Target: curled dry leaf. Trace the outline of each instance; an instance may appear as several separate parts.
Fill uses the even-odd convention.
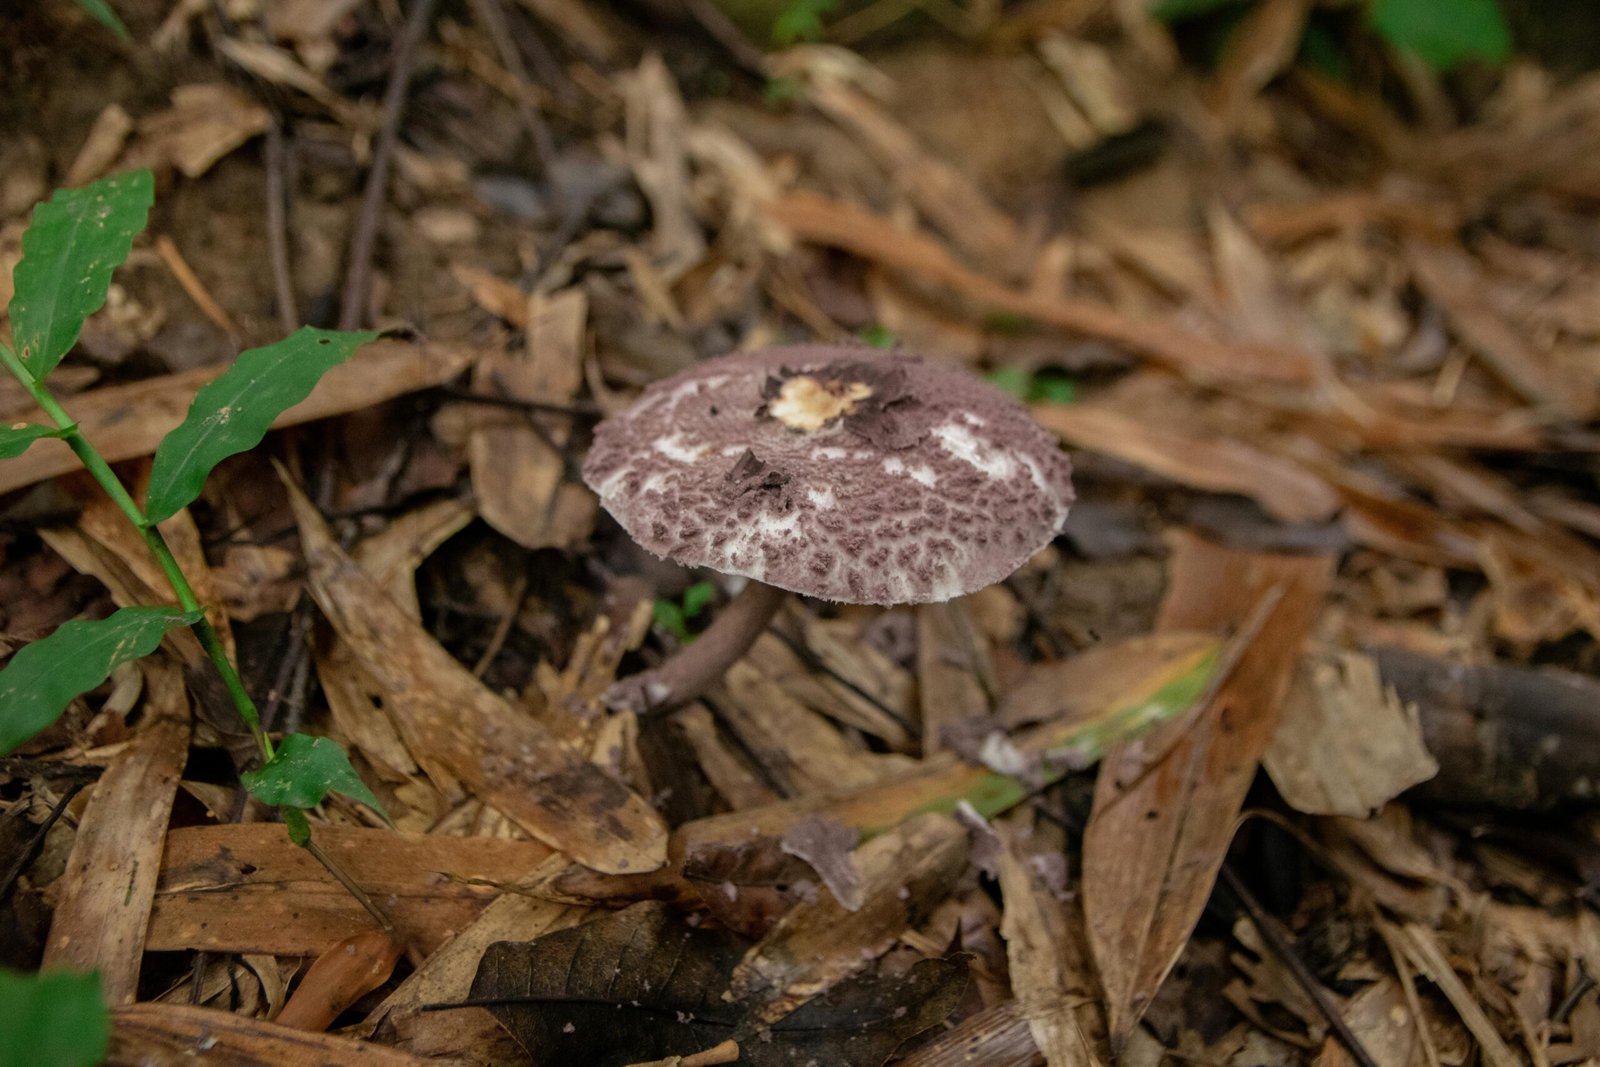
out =
[[[517,711],[488,689],[399,608],[363,570],[335,544],[313,505],[291,484],[290,497],[307,559],[310,591],[336,631],[385,695],[387,709],[412,753],[427,753],[482,799],[496,807],[537,838],[595,869],[612,873],[650,871],[666,860],[666,830],[657,814],[619,779],[584,759],[539,721]]]
[[[391,934],[381,930],[368,930],[343,939],[318,957],[312,964],[275,1020],[278,1024],[314,1032],[323,1032],[359,998],[386,982],[401,954],[402,946]]]

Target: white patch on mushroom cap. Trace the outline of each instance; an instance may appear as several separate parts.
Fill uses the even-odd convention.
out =
[[[937,476],[933,469],[925,465],[919,465],[909,469],[910,478],[929,488],[934,488],[937,484]]]
[[[813,506],[821,510],[834,508],[838,502],[834,493],[830,488],[807,488],[806,493]]]
[[[945,423],[935,427],[932,432],[939,440],[942,448],[953,456],[969,464],[994,479],[1008,479],[1016,473],[1016,461],[1012,454],[985,444],[967,429],[954,423]]]
[[[897,457],[892,456],[884,459],[882,465],[885,472],[892,475],[896,475],[904,473],[906,469],[902,460]]]
[[[981,427],[987,425],[987,420],[971,412],[963,412],[960,417],[969,425],[976,427]]]
[[[845,459],[849,454],[847,450],[832,446],[826,446],[815,449],[814,455],[819,458],[824,460],[835,461]]]
[[[674,433],[665,437],[656,438],[652,443],[652,449],[661,455],[680,463],[695,463],[702,457],[705,451],[705,446],[688,447],[683,442],[684,434]]]

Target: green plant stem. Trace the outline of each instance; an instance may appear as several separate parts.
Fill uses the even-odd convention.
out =
[[[223,646],[220,636],[205,614],[203,607],[158,528],[151,523],[108,463],[81,432],[77,424],[48,390],[8,346],[0,344],[0,363],[22,383],[33,399],[61,431],[61,437],[80,459],[86,469],[138,531],[169,582],[182,610],[200,615],[192,628],[222,679],[241,717],[253,735],[265,760],[270,761],[274,753],[273,746],[261,724],[259,713]]]

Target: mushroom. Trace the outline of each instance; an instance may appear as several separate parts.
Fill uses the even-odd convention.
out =
[[[693,700],[748,649],[781,605],[785,590],[832,601],[886,605],[945,601],[1006,578],[1059,532],[1073,498],[1068,457],[1016,399],[962,370],[909,354],[816,343],[713,358],[649,386],[632,406],[600,424],[582,472],[585,481],[634,540],[659,557],[751,579],[699,638],[658,667],[619,681],[604,697],[612,706],[663,710]]]

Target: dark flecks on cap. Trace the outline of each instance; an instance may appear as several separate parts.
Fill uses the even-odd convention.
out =
[[[890,604],[948,599],[1001,579],[1057,533],[1072,497],[1069,462],[1056,443],[1012,398],[962,370],[902,354],[877,355],[858,348],[817,344],[714,359],[649,387],[633,407],[599,426],[583,477],[627,530],[648,549],[688,565],[703,565],[827,599]],[[817,407],[787,422],[771,415],[771,402],[799,377],[785,402],[815,399]]]

